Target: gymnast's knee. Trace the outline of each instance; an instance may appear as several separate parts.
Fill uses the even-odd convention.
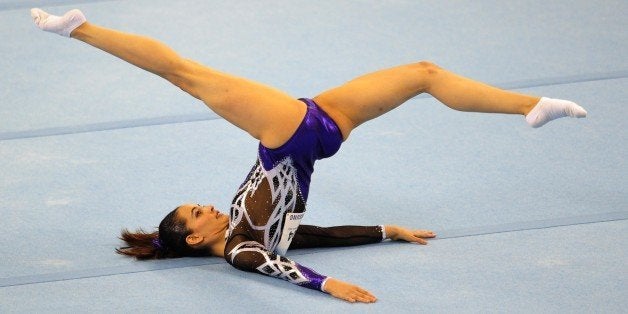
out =
[[[421,73],[419,74],[426,75],[435,75],[439,73],[442,69],[437,65],[434,63],[430,61],[421,61],[407,65],[412,71],[417,71]]]
[[[428,61],[419,61],[421,62],[412,63],[405,66],[408,72],[408,76],[415,78],[414,82],[417,87],[417,92],[429,92],[430,88],[433,86],[435,81],[437,81],[442,70],[439,66],[432,62]]]

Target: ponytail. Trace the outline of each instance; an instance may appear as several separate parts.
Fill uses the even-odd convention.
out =
[[[138,260],[160,259],[182,257],[169,249],[167,247],[156,245],[159,241],[159,234],[157,231],[153,232],[147,232],[142,229],[138,229],[134,232],[132,232],[127,229],[123,229],[121,233],[120,239],[125,242],[126,246],[115,249],[117,253],[123,255],[136,258]]]
[[[131,233],[128,229],[123,229],[121,233],[120,239],[126,243],[125,247],[116,248],[117,253],[141,260],[175,258],[187,256],[210,256],[209,251],[205,249],[195,249],[189,246],[186,241],[186,237],[192,233],[179,218],[178,220],[176,214],[178,207],[167,215],[160,224],[158,231],[151,232],[147,232],[140,228]]]

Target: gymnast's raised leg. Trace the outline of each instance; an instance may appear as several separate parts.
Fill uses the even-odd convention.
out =
[[[423,93],[428,93],[450,108],[461,111],[515,114],[525,115],[527,123],[534,127],[539,127],[554,119],[567,116],[582,118],[586,116],[586,110],[572,102],[563,100],[537,97],[503,90],[457,75],[429,62],[419,62],[378,71],[359,77],[341,86],[322,93],[313,99],[338,123],[346,139],[352,129],[397,107],[414,96]]]
[[[306,111],[306,106],[300,101],[278,90],[256,82],[217,71],[180,56],[170,48],[162,43],[150,38],[105,28],[87,22],[82,12],[78,10],[72,10],[61,16],[50,15],[39,9],[32,9],[31,14],[37,26],[44,30],[82,41],[111,54],[134,65],[164,78],[196,98],[201,100],[216,113],[262,142],[266,147],[273,148],[280,146],[290,138],[299,125]]]

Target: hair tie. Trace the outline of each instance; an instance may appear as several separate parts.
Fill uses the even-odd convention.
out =
[[[152,239],[152,244],[155,249],[160,250],[164,250],[165,245],[164,244],[159,237],[155,237],[157,238]]]

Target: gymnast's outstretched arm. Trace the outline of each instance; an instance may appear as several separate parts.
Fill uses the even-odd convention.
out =
[[[323,227],[308,225],[300,225],[297,230],[291,243],[289,248],[290,250],[297,249],[323,247],[340,247],[362,245],[380,242],[387,239],[411,242],[421,244],[427,244],[426,239],[436,237],[435,232],[428,230],[413,230],[394,225],[362,226],[349,225],[329,227]]]
[[[255,272],[265,275],[280,278],[301,286],[329,293],[335,297],[351,302],[376,302],[376,297],[366,290],[356,285],[323,275],[286,257],[270,252],[261,244],[251,239],[245,234],[238,234],[228,240],[225,247],[225,259],[233,266],[244,271]],[[385,239],[399,240],[423,244],[427,243],[425,239],[436,237],[434,232],[427,230],[410,230],[402,227],[390,225],[382,226],[353,226],[321,227],[306,225],[301,225],[297,230],[291,245],[289,249],[303,248],[358,245],[379,242]]]
[[[226,244],[225,249],[225,258],[227,262],[236,268],[244,271],[253,272],[286,280],[294,284],[304,287],[325,292],[337,298],[350,302],[357,302],[370,303],[376,301],[376,297],[368,291],[358,286],[323,275],[307,267],[297,263],[288,258],[269,251],[260,243],[253,240],[245,234],[239,234],[230,238]]]

